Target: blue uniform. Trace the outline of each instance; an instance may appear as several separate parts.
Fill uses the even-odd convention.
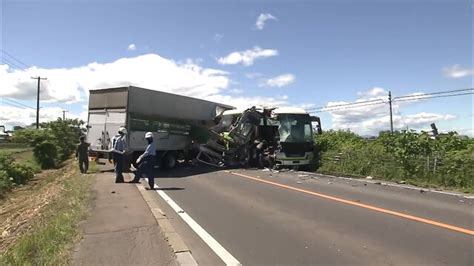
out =
[[[144,174],[148,179],[148,183],[151,189],[155,188],[154,187],[154,169],[156,158],[156,142],[152,142],[147,145],[147,146],[144,153],[142,154],[142,158],[138,167],[137,171],[135,172],[135,176],[132,182],[139,182],[139,179],[143,177]]]
[[[123,135],[121,136],[119,135],[114,137],[113,149],[114,149],[113,153],[113,157],[116,177],[115,182],[118,183],[124,182],[124,178],[122,173],[123,169],[124,159],[124,155],[120,153],[114,151],[125,151],[127,147],[125,136]]]

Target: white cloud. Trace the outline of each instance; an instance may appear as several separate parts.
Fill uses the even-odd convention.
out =
[[[235,94],[242,94],[244,91],[241,89],[232,89],[228,91],[230,92],[228,93]]]
[[[58,102],[69,102],[79,107],[77,113],[68,113],[67,117],[87,120],[87,106],[84,96],[88,97],[88,90],[93,89],[132,85],[229,104],[236,107],[247,108],[253,105],[280,106],[288,106],[288,96],[272,97],[251,96],[247,97],[240,94],[244,91],[239,88],[228,89],[233,82],[230,80],[228,72],[218,69],[204,68],[198,64],[199,60],[187,60],[180,62],[164,58],[156,54],[149,54],[128,58],[122,58],[112,62],[104,63],[95,62],[82,66],[67,68],[55,68],[49,69],[34,67],[21,71],[9,69],[7,65],[0,65],[0,97],[8,97],[18,100],[36,100],[36,82],[29,77],[38,75],[49,78],[42,83],[41,101]],[[3,105],[0,109],[0,123],[8,126],[21,125],[29,125],[35,121],[35,110],[31,109],[11,108]],[[47,107],[40,110],[41,121],[50,121],[62,116],[62,108],[51,108]]]
[[[317,105],[313,103],[303,103],[296,106],[297,107],[307,110],[308,109],[314,108]]]
[[[470,68],[466,68],[459,66],[461,65],[456,64],[456,65],[445,67],[443,68],[443,72],[446,77],[450,78],[454,78],[454,79],[458,78],[462,78],[468,76],[474,75],[474,69]]]
[[[381,88],[373,88],[373,89],[357,94],[367,96],[364,98],[360,98],[352,102],[330,102],[326,105],[326,109],[331,116],[332,120],[332,129],[350,130],[361,135],[377,135],[379,131],[390,130],[390,124],[389,107],[387,103],[387,99],[388,91]],[[400,104],[408,105],[413,102],[395,102],[392,104],[393,112],[393,123],[395,131],[408,128],[418,130],[426,128],[429,124],[434,122],[451,120],[456,118],[454,115],[422,112],[402,116],[400,112]],[[343,104],[360,103],[359,107],[351,106],[351,109]],[[374,100],[374,102],[363,103],[363,102]],[[421,96],[417,99],[421,99],[425,96]],[[412,95],[422,94],[416,93]]]
[[[267,20],[276,20],[278,19],[271,14],[269,13],[261,13],[258,17],[256,21],[255,25],[258,30],[263,30],[264,27]]]
[[[213,36],[213,40],[217,42],[219,42],[221,39],[222,41],[223,35],[217,33]]]
[[[129,44],[127,48],[127,50],[131,51],[135,51],[136,49],[136,45],[134,44]]]
[[[227,95],[213,95],[207,98],[208,100],[222,103],[230,105],[236,107],[240,109],[245,109],[254,106],[266,106],[270,107],[275,106],[288,106],[286,99],[280,99],[272,97],[262,97],[258,96],[250,97],[238,97]]]
[[[262,49],[256,45],[254,48],[243,51],[239,51],[233,52],[224,57],[218,58],[217,61],[219,64],[226,65],[242,64],[246,66],[252,65],[256,59],[268,57],[277,56],[279,51],[272,49]]]
[[[45,69],[34,67],[30,68],[25,71],[11,70],[5,65],[0,65],[0,84],[2,88],[0,96],[10,97],[25,100],[34,100],[36,96],[36,81],[29,77],[40,75],[49,79],[42,83],[42,92],[41,97],[42,101],[71,102],[78,102],[82,100],[81,95],[88,95],[89,89],[94,89],[129,85],[133,85],[175,93],[202,98],[219,92],[227,87],[230,81],[226,72],[221,70],[206,68],[189,61],[181,64],[154,54],[148,54],[130,58],[122,58],[110,63],[92,63],[85,66],[70,68]]]
[[[281,87],[286,86],[292,84],[295,80],[295,76],[292,74],[284,74],[279,76],[265,80],[262,81],[259,85],[259,86],[264,87]]]
[[[372,97],[387,96],[388,94],[388,92],[384,89],[379,87],[375,87],[371,89],[370,90],[361,92],[357,92],[357,95],[360,96]]]
[[[0,117],[0,124],[4,125],[8,128],[12,128],[14,126],[28,126],[36,122],[36,110],[27,108],[22,108],[7,106],[1,106]],[[58,107],[46,107],[40,109],[40,123],[52,121],[62,117],[62,113],[63,109]],[[73,114],[67,114],[67,118],[80,118]]]
[[[245,76],[249,79],[254,79],[260,77],[264,76],[263,75],[263,74],[255,72],[251,72],[253,73],[245,73]]]

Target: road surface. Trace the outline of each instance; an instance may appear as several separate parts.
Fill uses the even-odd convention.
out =
[[[156,183],[164,193],[225,249],[234,258],[244,265],[474,265],[474,229],[473,198],[439,193],[416,189],[409,189],[361,180],[354,180],[312,175],[299,172],[274,172],[258,170],[221,170],[191,166],[187,166],[168,171],[160,171]],[[177,231],[190,248],[195,259],[201,265],[223,265],[225,259],[216,254],[174,210],[157,193],[149,191],[156,194],[156,198],[173,223]]]

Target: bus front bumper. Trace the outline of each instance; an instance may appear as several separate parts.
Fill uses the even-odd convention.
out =
[[[276,165],[283,166],[294,166],[309,165],[313,159],[314,156],[312,152],[307,152],[306,151],[305,156],[299,157],[289,157],[285,155],[287,154],[282,153],[278,153],[275,158],[276,164]]]

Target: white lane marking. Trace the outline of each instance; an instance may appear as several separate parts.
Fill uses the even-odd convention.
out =
[[[157,193],[161,196],[165,202],[167,202],[170,206],[193,230],[216,254],[226,265],[241,265],[241,263],[234,257],[221,245],[190,216],[178,205],[163,191],[159,190],[159,186],[155,184],[155,188]]]

